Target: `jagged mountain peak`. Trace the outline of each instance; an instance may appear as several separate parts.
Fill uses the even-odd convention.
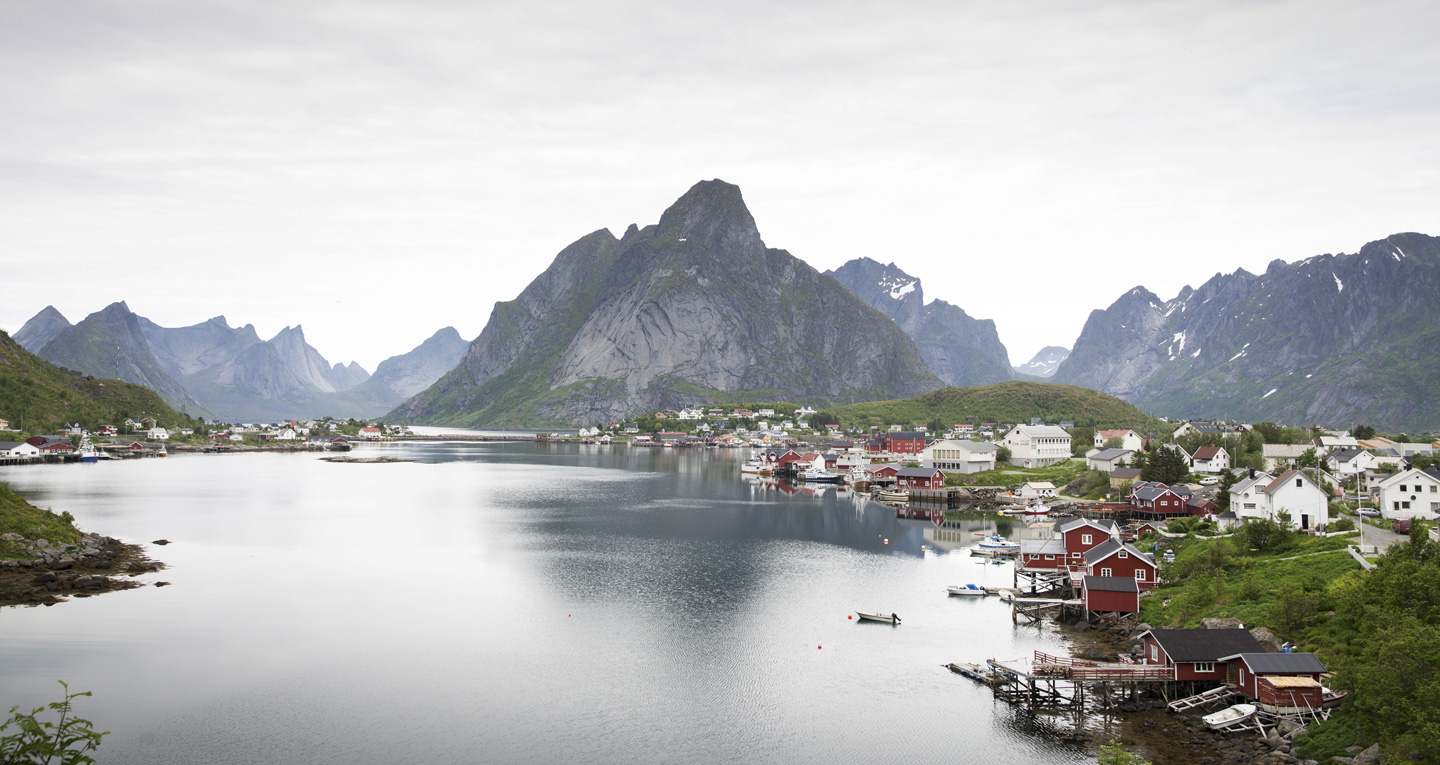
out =
[[[662,214],[656,231],[656,235],[691,240],[716,253],[756,256],[764,253],[765,248],[754,219],[745,204],[739,187],[716,179],[695,184]]]
[[[52,305],[48,305],[25,323],[19,331],[14,334],[13,338],[21,347],[30,352],[38,354],[42,348],[62,332],[72,326],[71,322]]]
[[[1035,354],[1030,361],[1014,368],[1017,373],[1035,377],[1048,378],[1054,375],[1060,364],[1070,355],[1070,350],[1061,346],[1047,346]]]

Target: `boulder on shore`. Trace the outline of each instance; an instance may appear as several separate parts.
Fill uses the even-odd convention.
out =
[[[1201,629],[1239,629],[1243,628],[1242,622],[1237,618],[1206,618],[1201,621]]]
[[[1261,627],[1250,630],[1251,634],[1267,652],[1273,652],[1278,653],[1282,651],[1282,641],[1272,632],[1268,628]]]

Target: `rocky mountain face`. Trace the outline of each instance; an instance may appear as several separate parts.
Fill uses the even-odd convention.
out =
[[[1053,381],[1095,388],[1130,401],[1155,414],[1183,417],[1216,417],[1297,424],[1323,423],[1337,427],[1365,423],[1388,429],[1431,430],[1440,426],[1440,327],[1440,238],[1407,232],[1366,244],[1357,254],[1319,255],[1292,264],[1274,260],[1263,274],[1218,274],[1197,289],[1185,288],[1173,299],[1165,302],[1141,286],[1130,290],[1107,309],[1093,311],[1071,354],[1058,368]]]
[[[1070,355],[1070,350],[1059,346],[1048,346],[1039,351],[1028,363],[1014,367],[1014,371],[1018,374],[1041,378],[1048,378],[1054,375],[1063,361]]]
[[[54,364],[97,377],[117,379],[141,385],[155,391],[168,403],[177,408],[193,413],[204,408],[165,368],[152,351],[143,334],[139,317],[122,301],[112,304],[59,333],[41,348],[37,355]]]
[[[983,385],[1012,379],[1012,373],[1007,350],[1000,341],[993,321],[972,318],[959,307],[938,299],[926,305],[921,280],[908,275],[893,263],[886,265],[868,258],[858,258],[827,272],[872,306],[891,318],[915,343],[927,365],[946,383],[953,386]]]
[[[54,306],[47,306],[31,319],[14,335],[13,340],[30,353],[36,353],[57,336],[72,325]]]
[[[271,340],[261,340],[252,324],[232,328],[223,315],[188,327],[168,328],[135,314],[122,302],[111,306],[73,327],[51,306],[26,323],[22,333],[33,344],[54,333],[37,354],[48,361],[99,377],[113,377],[150,387],[174,405],[203,416],[242,421],[268,421],[319,416],[370,417],[382,414],[426,387],[456,365],[469,346],[452,327],[440,331],[411,352],[382,361],[383,376],[376,380],[357,363],[332,365],[305,340],[303,327],[286,327]]]
[[[914,344],[898,327],[835,280],[784,251],[766,247],[737,187],[719,180],[698,183],[663,214],[657,226],[630,226],[620,239],[603,229],[570,244],[514,301],[498,303],[459,367],[388,415],[387,420],[465,425],[543,425],[612,422],[639,412],[706,403],[773,400],[828,403],[907,397],[943,386],[926,366]]]

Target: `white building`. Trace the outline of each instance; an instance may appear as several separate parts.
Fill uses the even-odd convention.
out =
[[[1328,471],[1340,476],[1353,476],[1365,471],[1374,469],[1379,464],[1379,460],[1375,455],[1360,448],[1339,448],[1330,453],[1325,461]]]
[[[1128,450],[1132,452],[1139,452],[1143,447],[1143,438],[1133,430],[1118,429],[1116,430],[1096,430],[1094,437],[1094,447],[1099,448],[1105,448],[1106,443],[1112,438],[1117,438],[1121,440],[1121,444],[1117,448]]]
[[[1020,497],[1029,498],[1052,498],[1056,496],[1057,492],[1056,486],[1049,482],[1028,482],[1021,485],[1017,488],[1016,492]]]
[[[1071,438],[1069,433],[1059,427],[1042,425],[1038,426],[1022,425],[1014,428],[1007,433],[1000,443],[1011,451],[1010,465],[1029,468],[1046,466],[1071,458]]]
[[[993,443],[964,440],[944,440],[928,445],[920,452],[921,466],[927,469],[937,469],[950,473],[973,473],[995,469],[999,447]]]
[[[1289,512],[1292,527],[1305,531],[1329,526],[1328,499],[1326,492],[1302,472],[1290,470],[1277,477],[1264,473],[1256,473],[1253,478],[1247,477],[1232,487],[1230,508],[1240,520],[1265,518],[1274,520],[1282,510]]]
[[[1295,467],[1299,458],[1308,450],[1314,448],[1311,444],[1263,444],[1262,451],[1266,470],[1277,473]]]
[[[1108,474],[1116,469],[1128,466],[1133,462],[1135,454],[1133,450],[1114,448],[1095,449],[1086,455],[1087,470],[1095,470],[1102,471]]]
[[[167,429],[158,426],[150,428],[146,432],[146,438],[150,440],[156,440],[161,441],[168,440],[169,436]]]
[[[38,458],[40,454],[39,448],[25,441],[17,442],[5,441],[7,442],[0,442],[0,457],[11,458]]]
[[[1219,474],[1230,468],[1231,464],[1228,452],[1221,446],[1206,446],[1198,448],[1191,457],[1192,471],[1198,473]]]
[[[1377,485],[1379,496],[1379,508],[1385,518],[1420,518],[1429,519],[1436,514],[1440,514],[1440,480],[1434,474],[1414,469],[1409,469],[1392,476]]]
[[[364,439],[378,439],[383,437],[383,432],[377,427],[367,427],[369,426],[360,428],[358,435],[359,438]]]

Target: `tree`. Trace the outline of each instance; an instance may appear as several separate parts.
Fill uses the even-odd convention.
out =
[[[1012,456],[1011,450],[1005,446],[1000,446],[997,451],[996,461],[998,468],[999,464],[1008,462]]]
[[[1376,434],[1375,430],[1372,426],[1361,424],[1354,427],[1351,432],[1351,435],[1358,440],[1362,440],[1374,438]]]
[[[95,762],[87,753],[98,748],[102,739],[109,731],[97,732],[90,721],[72,715],[71,700],[81,696],[91,696],[90,692],[69,693],[66,682],[61,681],[64,697],[62,701],[49,704],[48,709],[59,714],[58,722],[42,721],[36,718],[48,707],[37,708],[26,714],[20,714],[16,705],[10,709],[11,718],[0,726],[0,763],[7,765],[24,765],[55,762],[59,765],[81,765]],[[14,726],[15,733],[6,733]]]
[[[1317,451],[1313,446],[1302,452],[1297,459],[1296,464],[1297,468],[1314,468],[1319,467],[1320,461]]]
[[[1216,505],[1222,512],[1230,509],[1230,491],[1239,480],[1233,470],[1225,470],[1221,477],[1216,497]]]

